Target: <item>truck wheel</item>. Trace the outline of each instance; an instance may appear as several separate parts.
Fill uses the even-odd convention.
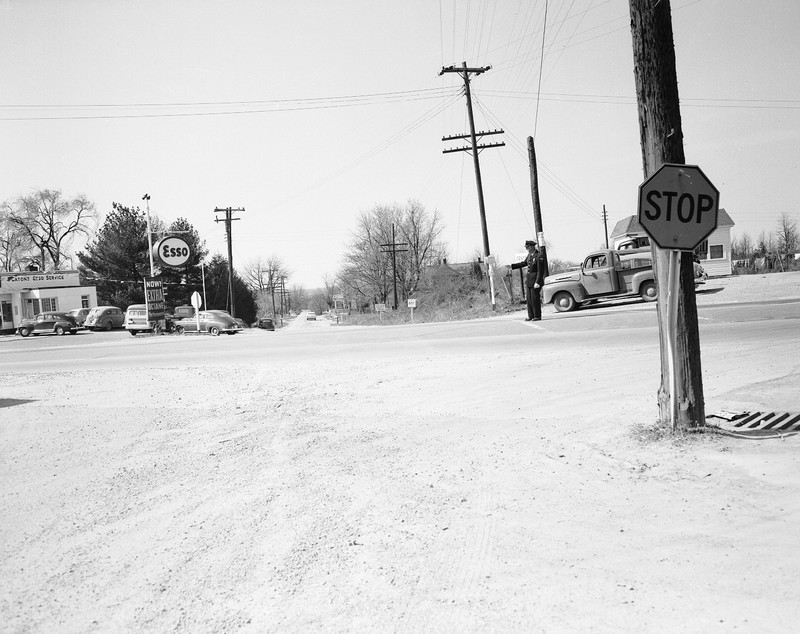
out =
[[[657,300],[657,290],[654,281],[646,281],[641,285],[640,290],[640,295],[643,300],[647,302],[651,302]]]
[[[137,331],[135,330],[129,330],[129,332],[132,336],[136,336],[137,335]]]
[[[562,291],[557,293],[553,298],[553,303],[557,312],[568,312],[573,310],[578,306],[574,298],[569,292]]]

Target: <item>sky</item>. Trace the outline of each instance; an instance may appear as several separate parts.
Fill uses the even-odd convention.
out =
[[[485,140],[506,145],[479,152],[490,249],[500,263],[510,263],[535,234],[526,138],[535,141],[544,234],[551,258],[576,261],[605,242],[602,208],[607,209],[609,233],[616,222],[637,212],[638,188],[643,179],[627,0],[145,0],[0,0],[0,202],[43,188],[60,189],[67,198],[82,193],[94,201],[102,219],[115,202],[144,208],[143,194],[150,194],[150,211],[168,223],[182,216],[196,227],[211,253],[227,254],[225,231],[214,208],[241,208],[232,224],[233,262],[237,270],[257,258],[280,257],[291,273],[287,284],[313,288],[336,273],[360,214],[378,205],[402,205],[412,199],[441,214],[450,261],[467,261],[483,247],[472,155],[441,152],[459,144],[441,137],[469,132],[461,76],[439,71],[451,65],[492,68],[471,78],[476,129],[504,131]],[[720,191],[720,202],[735,222],[734,236],[774,231],[783,212],[799,222],[800,142],[800,4],[795,0],[671,0],[686,162],[699,165]]]

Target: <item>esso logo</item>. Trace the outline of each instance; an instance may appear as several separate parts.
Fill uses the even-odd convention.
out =
[[[164,266],[177,268],[185,266],[189,261],[193,254],[190,246],[181,238],[172,236],[161,239],[154,248],[154,255],[159,262]]]

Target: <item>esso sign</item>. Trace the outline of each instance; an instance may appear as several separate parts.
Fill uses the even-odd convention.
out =
[[[173,236],[169,236],[160,240],[154,248],[154,257],[163,265],[168,267],[177,268],[185,266],[190,260],[193,254],[190,246],[183,239]]]
[[[665,164],[639,187],[638,221],[657,246],[663,249],[691,251],[716,229],[719,205],[719,192],[698,167],[693,165]]]

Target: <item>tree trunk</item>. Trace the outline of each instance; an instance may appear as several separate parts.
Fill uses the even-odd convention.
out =
[[[685,164],[670,6],[669,0],[629,0],[633,43],[634,63],[644,175],[645,180],[665,163]],[[681,254],[680,271],[680,285],[675,358],[676,362],[676,397],[678,401],[676,427],[685,429],[704,424],[705,420],[699,338],[692,255],[689,251]],[[667,328],[668,252],[653,245],[653,262],[658,290],[659,335],[661,346],[661,384],[658,395],[659,417],[662,422],[669,422],[671,418],[669,386],[669,365],[666,353]]]

